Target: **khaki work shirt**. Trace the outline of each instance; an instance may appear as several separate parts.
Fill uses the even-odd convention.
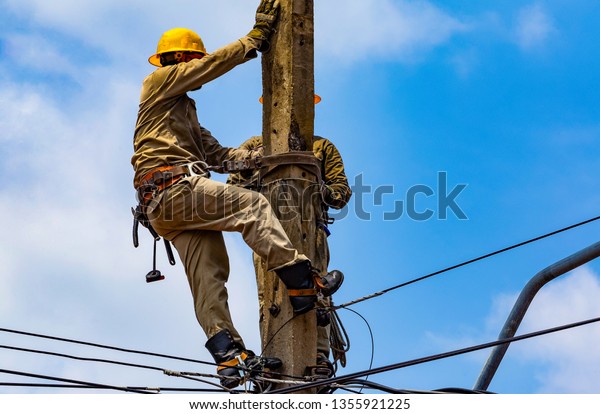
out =
[[[226,160],[250,158],[253,153],[249,151],[224,147],[213,137],[209,131],[201,126],[198,120],[195,101],[188,96],[187,92],[197,90],[203,85],[217,78],[237,66],[257,56],[258,41],[248,37],[244,37],[200,59],[194,59],[189,62],[159,68],[144,79],[142,88],[137,122],[134,135],[134,154],[131,161],[135,172],[133,186],[137,187],[142,177],[157,167],[171,166],[204,160],[210,165],[220,165]]]

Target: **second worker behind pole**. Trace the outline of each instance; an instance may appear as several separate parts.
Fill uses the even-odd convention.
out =
[[[330,221],[327,214],[328,208],[340,209],[344,208],[351,198],[352,192],[345,173],[343,160],[338,150],[332,142],[320,136],[315,136],[313,143],[313,152],[320,162],[321,177],[320,178],[324,217],[317,219],[316,256],[313,265],[318,269],[327,270],[330,260],[330,253],[327,239],[330,233],[328,225]],[[317,326],[317,369],[327,377],[332,377],[334,370],[330,359],[330,326]],[[231,184],[259,191],[261,186],[259,170],[232,173],[226,181]],[[254,253],[253,258],[257,280],[260,311],[260,324],[264,322],[268,306],[265,302],[264,281],[260,279],[260,257]],[[260,151],[263,146],[263,140],[261,136],[253,136],[240,145],[239,149],[251,151]],[[319,306],[324,307],[330,306],[332,300],[328,297],[322,300]],[[314,103],[318,104],[321,100],[319,96],[315,94]]]

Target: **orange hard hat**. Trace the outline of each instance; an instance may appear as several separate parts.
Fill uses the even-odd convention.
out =
[[[314,95],[314,104],[319,104],[317,103],[321,102],[321,97],[319,95],[315,94]],[[259,99],[259,101],[262,105],[263,103],[263,98],[262,96]]]

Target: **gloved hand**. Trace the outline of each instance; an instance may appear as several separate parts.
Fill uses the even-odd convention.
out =
[[[278,16],[280,4],[280,0],[261,0],[256,13],[256,22],[252,30],[248,34],[249,37],[262,41],[258,51],[264,52],[269,49],[269,45],[268,40],[272,33],[275,22]]]
[[[251,158],[258,158],[264,156],[264,146],[261,145],[261,146],[255,148],[251,150],[251,154],[252,154]]]
[[[334,199],[333,194],[333,189],[328,185],[324,183],[322,183],[321,190],[322,198],[324,203],[328,205],[330,205],[332,200]]]

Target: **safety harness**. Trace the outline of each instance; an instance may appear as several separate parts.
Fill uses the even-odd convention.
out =
[[[165,279],[164,275],[156,268],[156,244],[161,238],[153,228],[147,215],[147,208],[151,200],[157,195],[186,177],[201,176],[209,179],[211,172],[226,174],[244,172],[250,170],[259,170],[261,179],[269,175],[278,167],[282,165],[300,165],[316,176],[320,176],[320,165],[318,160],[311,152],[296,152],[249,159],[226,161],[219,166],[210,166],[204,161],[199,161],[171,166],[163,166],[153,169],[142,177],[136,189],[137,193],[138,205],[132,209],[133,219],[133,243],[136,248],[140,245],[138,231],[140,224],[148,229],[154,239],[153,260],[153,268],[146,276],[146,282],[148,283]],[[169,240],[163,239],[169,262],[172,266],[176,264]]]
[[[136,248],[139,246],[139,234],[138,236],[139,223],[148,229],[154,239],[153,258],[153,269],[146,276],[146,282],[149,283],[165,279],[165,277],[160,271],[156,269],[156,245],[160,238],[157,232],[153,228],[147,215],[147,207],[152,198],[164,190],[180,181],[183,178],[189,176],[203,176],[208,178],[210,175],[210,168],[204,161],[200,161],[191,163],[173,166],[158,167],[143,176],[137,189],[138,206],[132,208],[133,218],[133,243]],[[167,239],[163,239],[169,263],[174,266],[176,263],[170,243]]]

